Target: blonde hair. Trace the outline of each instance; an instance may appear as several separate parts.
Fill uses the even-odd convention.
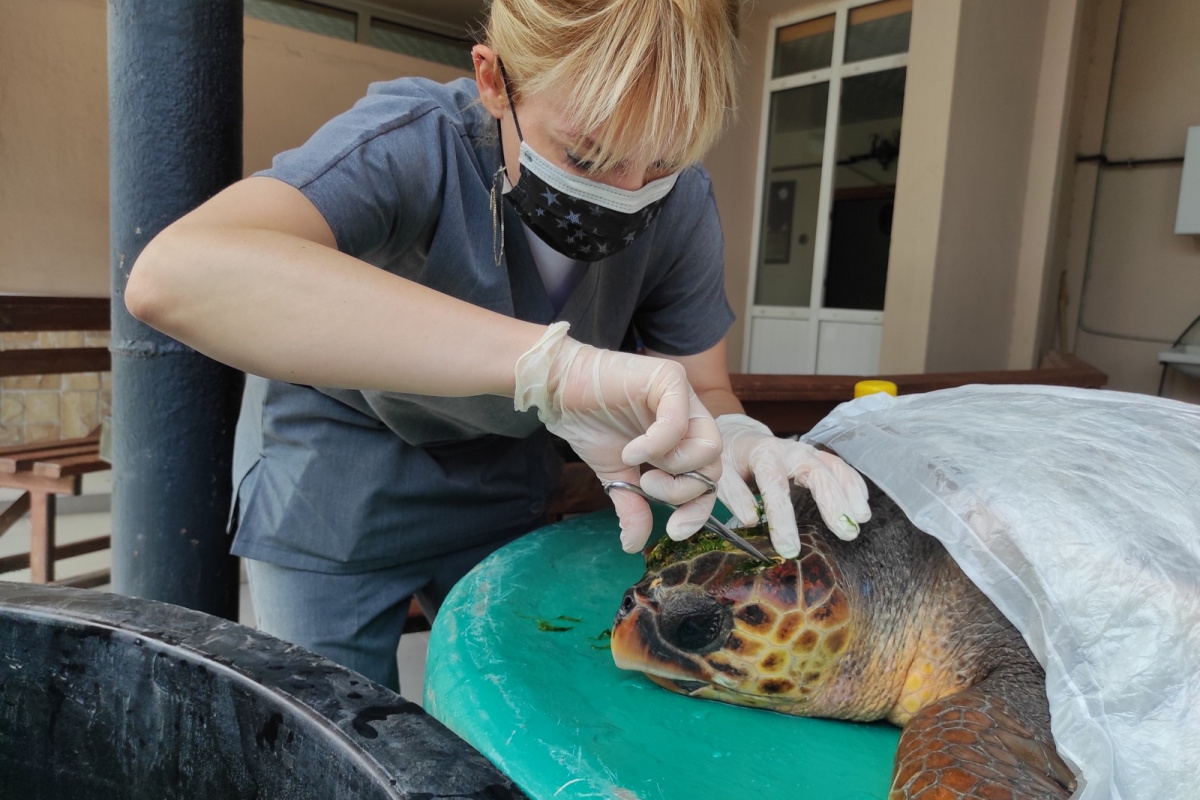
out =
[[[515,100],[554,87],[565,88],[567,122],[593,138],[590,151],[576,154],[592,162],[596,171],[610,169],[639,151],[664,160],[672,171],[698,161],[718,138],[735,103],[735,64],[740,0],[492,0],[485,39],[505,65]]]

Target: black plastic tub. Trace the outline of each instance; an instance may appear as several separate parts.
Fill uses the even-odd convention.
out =
[[[240,625],[172,605],[85,590],[0,582],[0,797],[27,800],[169,799],[173,798],[293,800],[304,798],[525,798],[516,786],[475,750],[403,697],[308,651]]]

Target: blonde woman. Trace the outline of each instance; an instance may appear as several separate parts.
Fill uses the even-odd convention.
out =
[[[397,688],[395,652],[412,595],[433,612],[457,579],[492,550],[538,525],[557,476],[551,434],[562,437],[603,481],[629,481],[680,506],[667,528],[678,539],[696,532],[714,504],[711,485],[743,520],[757,513],[747,481],[757,481],[780,553],[793,554],[799,546],[787,494],[790,478],[811,485],[830,524],[849,537],[868,516],[862,479],[837,458],[782,439],[742,415],[726,372],[724,336],[734,317],[724,296],[722,238],[709,179],[697,162],[718,135],[733,104],[737,0],[493,0],[484,43],[472,49],[475,77],[444,84],[409,78],[371,86],[367,96],[269,169],[226,190],[164,230],[142,253],[127,284],[126,303],[135,316],[205,353],[250,373],[236,437],[234,554],[245,557],[259,626]],[[629,492],[613,491],[624,549],[635,553],[647,540],[651,519],[645,501]],[[648,356],[619,351],[635,334]]]

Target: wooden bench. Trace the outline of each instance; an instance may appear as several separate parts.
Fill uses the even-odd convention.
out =
[[[750,416],[768,425],[777,436],[792,436],[807,432],[841,403],[853,398],[855,384],[871,376],[895,382],[899,394],[925,392],[971,384],[1039,384],[1101,389],[1107,382],[1107,375],[1070,354],[1050,352],[1042,361],[1039,369],[903,375],[857,376],[735,374],[731,376],[732,389]],[[566,463],[559,489],[552,498],[547,513],[547,521],[557,521],[569,515],[605,508],[610,504],[593,472],[581,462]]]
[[[0,512],[0,536],[28,512],[31,525],[30,553],[0,558],[0,574],[29,568],[33,583],[55,583],[80,587],[93,587],[110,582],[110,570],[104,569],[56,582],[55,565],[59,560],[110,548],[109,535],[60,546],[56,542],[57,497],[80,495],[84,474],[110,469],[110,465],[100,457],[100,437],[98,429],[85,437],[55,441],[41,441],[0,447],[0,487],[19,490],[21,494]],[[48,297],[0,294],[0,332],[108,331],[110,324],[108,299]],[[51,347],[51,348],[0,350],[0,377],[80,373],[110,371],[111,361],[107,347]]]

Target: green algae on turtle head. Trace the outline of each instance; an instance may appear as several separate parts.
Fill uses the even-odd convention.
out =
[[[684,541],[675,541],[665,536],[657,542],[646,556],[646,568],[650,571],[655,571],[672,563],[690,560],[704,553],[717,551],[724,552],[741,552],[737,546],[705,528]],[[766,525],[759,525],[734,529],[738,534],[746,538],[758,536],[767,536]],[[737,568],[752,572],[774,565],[774,562],[761,562],[749,558],[746,564],[742,564]]]
[[[732,568],[732,572],[736,574],[756,574],[765,570],[776,566],[782,563],[786,560],[781,556],[775,555],[768,561],[760,561],[754,558],[749,558],[737,564]]]
[[[724,551],[731,552],[736,548],[730,543],[705,529],[684,540],[676,541],[664,536],[650,551],[646,557],[646,566],[649,571],[657,570],[669,564],[689,560],[703,553],[714,551]]]

